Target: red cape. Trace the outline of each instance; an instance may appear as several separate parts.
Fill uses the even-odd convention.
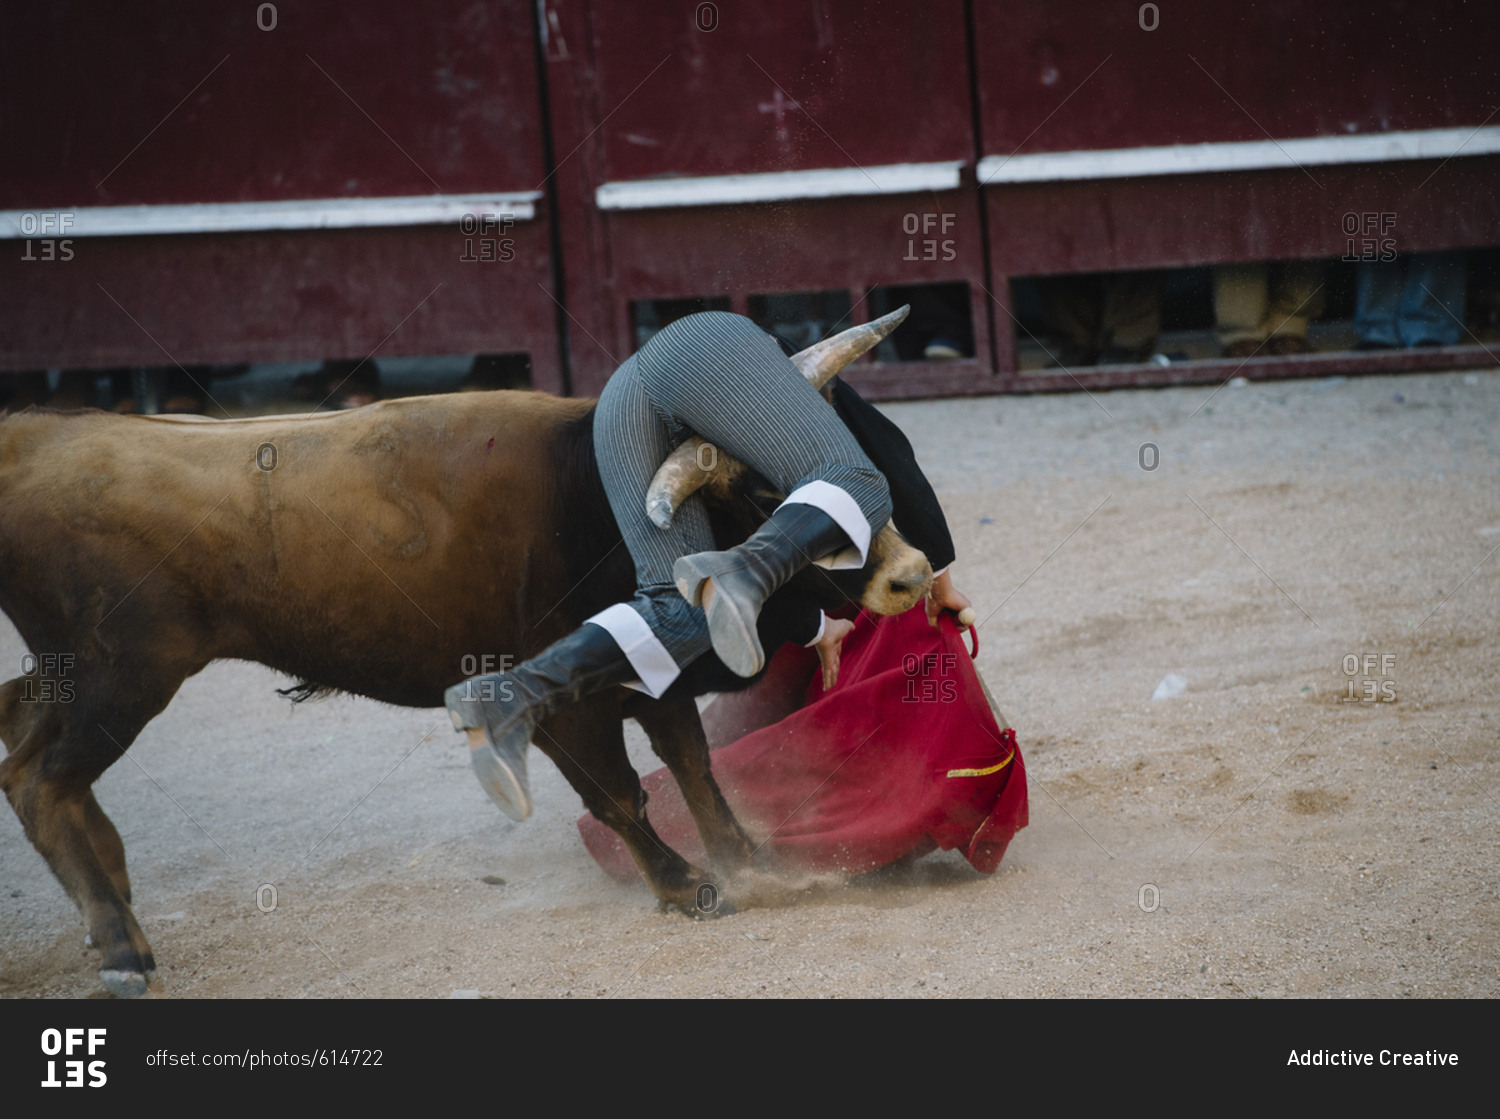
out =
[[[921,604],[902,616],[881,618],[862,613],[843,647],[840,682],[825,694],[815,652],[786,645],[775,655],[765,678],[746,692],[718,697],[703,713],[711,748],[713,772],[731,808],[756,842],[764,841],[773,865],[803,870],[857,874],[938,849],[960,849],[976,870],[994,872],[1013,835],[1028,822],[1025,770],[1013,733],[992,709],[955,622],[946,613],[933,629]],[[702,843],[671,773],[663,767],[644,778],[650,819],[662,838],[691,862],[706,865]],[[577,824],[588,850],[607,873],[622,881],[639,879],[639,872],[616,834],[587,814]]]

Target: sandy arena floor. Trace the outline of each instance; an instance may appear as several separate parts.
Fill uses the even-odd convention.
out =
[[[909,433],[946,506],[960,551],[954,579],[980,609],[983,672],[1017,732],[1031,774],[1031,822],[991,878],[947,852],[869,880],[808,890],[796,903],[700,922],[658,913],[645,888],[617,886],[594,867],[573,828],[580,802],[550,763],[532,753],[537,816],[515,826],[486,801],[442,712],[395,709],[345,697],[293,709],[271,691],[285,681],[261,666],[220,662],[192,680],[96,788],[127,843],[139,915],[161,966],[158,997],[529,996],[1249,996],[1493,997],[1500,993],[1500,698],[1500,374],[1485,372],[901,404],[888,410]],[[79,916],[7,810],[0,815],[0,995],[87,996],[101,991]],[[17,665],[23,650],[13,628],[0,618],[0,664]],[[1150,698],[1169,672],[1188,682],[1178,698]],[[631,754],[644,772],[657,764],[632,726]],[[1146,442],[1160,449],[1157,469],[1140,468]]]

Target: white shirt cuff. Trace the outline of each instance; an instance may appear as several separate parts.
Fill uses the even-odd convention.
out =
[[[680,670],[669,653],[640,614],[628,604],[618,603],[585,620],[609,632],[639,676],[639,682],[629,682],[624,685],[658,699],[680,674]]]
[[[851,545],[830,556],[812,558],[813,563],[828,570],[858,569],[865,564],[872,535],[872,528],[854,498],[844,490],[826,481],[816,480],[798,487],[784,499],[783,504],[807,504],[821,510],[837,523],[851,541]]]
[[[820,621],[817,633],[812,639],[804,644],[804,647],[813,647],[822,639],[826,631],[827,615],[820,610]]]

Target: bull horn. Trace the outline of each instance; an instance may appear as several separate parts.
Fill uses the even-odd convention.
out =
[[[677,509],[685,500],[703,486],[710,476],[712,468],[703,466],[700,450],[705,441],[694,435],[682,443],[669,454],[653,478],[646,495],[646,507],[648,516],[660,529],[669,527]]]
[[[836,375],[855,360],[884,340],[909,315],[909,304],[870,322],[853,327],[797,353],[791,359],[813,387],[820,390]]]

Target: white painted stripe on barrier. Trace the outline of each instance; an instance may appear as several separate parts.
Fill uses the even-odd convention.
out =
[[[540,191],[514,193],[318,199],[265,202],[56,207],[0,211],[0,239],[152,235],[405,226],[457,223],[472,218],[476,228],[467,231],[481,235],[500,231],[480,224],[486,218],[532,221]]]
[[[600,210],[628,210],[737,204],[787,200],[906,193],[933,190],[949,190],[958,188],[963,161],[940,162],[710,176],[695,176],[605,183],[596,189],[596,202]]]
[[[1085,150],[985,157],[977,165],[976,176],[980,185],[1214,172],[1338,164],[1451,158],[1500,152],[1500,126],[1435,129],[1289,139],[1194,144],[1102,150]]]

